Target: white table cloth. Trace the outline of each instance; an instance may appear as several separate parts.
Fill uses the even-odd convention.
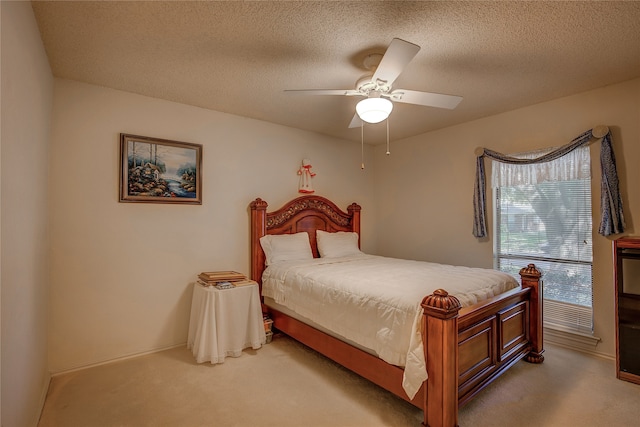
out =
[[[195,282],[193,294],[187,346],[191,349],[198,363],[209,361],[213,364],[218,363],[223,363],[226,357],[237,357],[241,355],[243,349],[250,347],[257,350],[266,342],[266,338],[259,295],[259,289],[257,283],[221,290],[212,286],[206,287]]]

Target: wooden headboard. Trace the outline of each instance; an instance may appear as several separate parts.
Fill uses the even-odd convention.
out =
[[[265,256],[260,243],[260,238],[265,235],[284,234],[291,234],[301,232],[308,232],[314,257],[319,257],[316,242],[316,230],[331,232],[343,231],[356,232],[360,237],[360,214],[361,208],[357,203],[352,203],[345,212],[340,209],[332,202],[324,197],[313,195],[299,197],[287,203],[277,211],[267,212],[268,203],[259,198],[250,203],[251,213],[251,279],[261,284],[262,275],[265,268]]]

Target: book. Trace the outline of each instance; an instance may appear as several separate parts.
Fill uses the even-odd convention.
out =
[[[257,285],[257,282],[251,280],[229,281],[205,281],[199,278],[196,282],[200,285],[204,287],[208,287],[212,286],[221,289],[225,289],[245,286],[250,285]]]
[[[204,287],[214,286],[217,283],[215,282],[206,282],[199,279],[197,282],[198,284]]]
[[[218,289],[227,289],[234,288],[235,286],[232,282],[226,281],[218,281],[214,286]]]
[[[233,282],[233,284],[237,287],[250,285],[255,284],[257,284],[257,282],[250,280],[244,279],[246,280],[242,280]]]
[[[271,332],[272,330],[273,320],[269,318],[263,319],[265,332]]]
[[[231,282],[245,280],[247,276],[239,272],[231,271],[213,271],[211,272],[203,272],[198,275],[200,279],[206,282],[212,282],[229,281]]]

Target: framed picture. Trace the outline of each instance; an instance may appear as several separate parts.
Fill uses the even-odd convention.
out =
[[[201,171],[202,145],[120,133],[120,202],[172,203],[177,204],[202,204],[202,186]]]

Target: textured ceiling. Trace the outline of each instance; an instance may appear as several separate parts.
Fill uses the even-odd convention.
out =
[[[333,2],[237,1],[185,2],[180,1],[112,2],[45,1],[32,3],[53,72],[55,76],[258,119],[359,142],[360,128],[348,129],[358,98],[341,96],[293,96],[282,93],[286,89],[353,89],[356,81],[366,72],[361,62],[368,53],[383,52],[394,37],[409,41],[423,48],[394,83],[394,87],[464,96],[455,111],[397,103],[390,118],[390,133],[393,140],[638,77],[640,73],[640,1],[615,2],[399,2],[383,1]],[[371,143],[384,142],[386,134],[384,124],[365,126],[365,139]]]

